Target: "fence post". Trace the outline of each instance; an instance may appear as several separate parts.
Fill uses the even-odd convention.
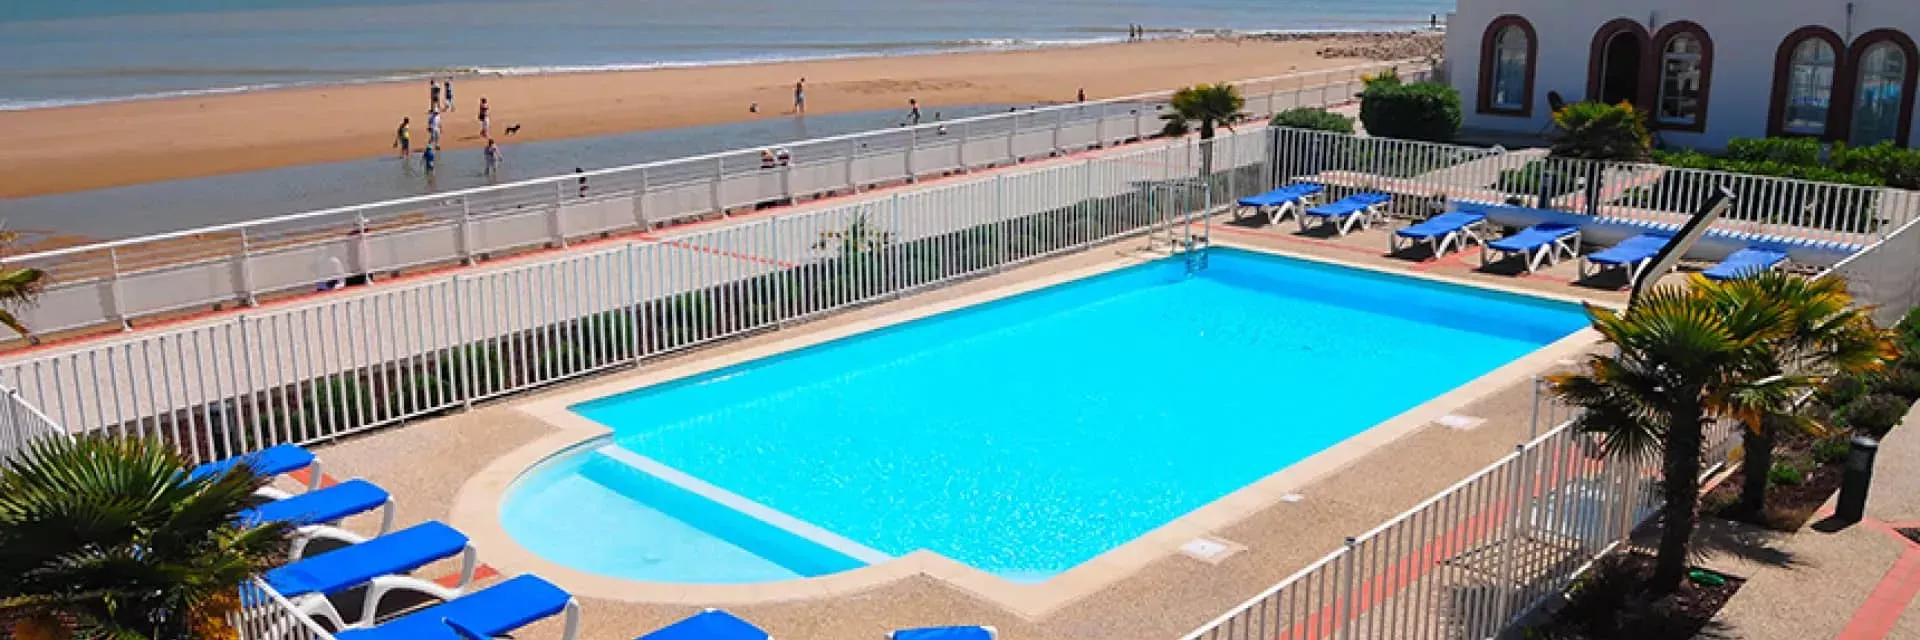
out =
[[[480,352],[477,341],[472,339],[469,326],[470,318],[475,314],[466,308],[466,303],[462,277],[455,273],[448,281],[451,292],[449,296],[457,318],[453,325],[455,352],[460,360],[457,390],[460,395],[462,411],[470,410],[477,392],[476,376],[473,369]]]
[[[639,187],[634,197],[634,212],[637,228],[641,231],[651,230],[646,215],[646,202],[650,186],[647,170],[644,166],[639,169]]]
[[[1344,640],[1349,640],[1352,636],[1352,621],[1355,616],[1355,599],[1356,575],[1359,568],[1357,558],[1358,554],[1356,550],[1359,541],[1353,537],[1347,537],[1343,546],[1345,570],[1343,577],[1343,584],[1333,606],[1334,621],[1339,627],[1338,637]]]
[[[966,161],[965,155],[968,139],[967,129],[969,122],[963,121],[958,124],[958,146],[956,149],[956,162],[959,172],[964,173],[970,172],[970,166]]]
[[[722,186],[725,177],[724,158],[716,158],[714,179],[712,184],[711,193],[714,211],[720,213],[724,218],[728,215],[723,201]]]
[[[999,250],[994,266],[996,272],[1004,265],[1010,252],[1009,245],[1008,221],[1006,217],[1007,208],[1004,184],[1005,174],[995,175],[995,201],[994,210],[997,230],[995,234],[999,240]]]
[[[562,214],[564,206],[564,195],[560,195],[553,210],[549,222],[554,246],[564,248],[568,246]],[[564,182],[556,181],[556,194],[564,194]]]
[[[915,153],[917,146],[917,126],[907,128],[908,144],[903,163],[906,175],[906,180],[909,184],[916,183],[918,175],[915,164]]]
[[[113,309],[112,314],[117,317],[123,330],[131,330],[132,328],[130,316],[125,308],[122,286],[122,276],[116,248],[108,248],[110,267],[109,293]]]
[[[1531,470],[1530,450],[1525,442],[1515,446],[1516,457],[1512,469],[1513,476],[1508,493],[1513,503],[1507,525],[1502,528],[1502,539],[1494,542],[1501,547],[1501,566],[1499,572],[1500,588],[1495,591],[1497,598],[1495,619],[1502,628],[1512,613],[1515,597],[1520,593],[1521,588],[1514,576],[1514,561],[1513,556],[1517,531],[1526,517],[1533,497],[1531,489],[1525,481]],[[1563,516],[1568,507],[1567,501],[1563,499],[1558,502]]]
[[[1105,130],[1105,118],[1109,104],[1103,102],[1095,105],[1095,146],[1099,148],[1103,148],[1108,145]]]
[[[241,228],[240,233],[240,245],[241,249],[239,267],[240,284],[242,291],[242,304],[251,307],[257,305],[251,265],[250,238],[246,228]]]
[[[849,147],[844,164],[847,182],[850,193],[855,194],[860,192],[859,184],[854,171],[860,143],[855,139],[850,139],[848,143]]]
[[[374,275],[369,254],[370,249],[367,242],[367,221],[363,212],[357,212],[354,233],[354,261],[355,273],[363,276],[365,282],[369,284],[373,282]]]
[[[473,242],[471,225],[470,202],[468,196],[460,196],[461,212],[458,227],[459,250],[462,264],[470,267],[476,263],[473,256],[472,246]]]
[[[1056,108],[1055,112],[1056,116],[1051,135],[1051,141],[1052,153],[1055,155],[1064,155],[1064,150],[1061,143],[1061,135],[1065,120],[1065,109]]]
[[[1082,244],[1083,248],[1090,248],[1098,238],[1099,220],[1098,216],[1101,209],[1098,205],[1088,204],[1086,217],[1087,233],[1087,238]],[[1082,201],[1090,203],[1096,198],[1094,189],[1095,179],[1095,161],[1091,158],[1087,158],[1082,164],[1085,176]]]

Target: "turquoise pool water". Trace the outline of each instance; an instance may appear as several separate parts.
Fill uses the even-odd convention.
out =
[[[1014,580],[1037,580],[1054,575],[1585,326],[1578,306],[1216,247],[1196,275],[1179,259],[1151,263],[574,406],[573,412],[613,428],[611,439],[536,469],[514,487],[502,513],[507,529],[522,545],[554,561],[594,573],[651,581],[715,583],[769,581],[829,573],[925,548]],[[656,463],[684,476],[664,480],[644,469]]]

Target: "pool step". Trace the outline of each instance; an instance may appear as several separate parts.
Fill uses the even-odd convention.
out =
[[[594,451],[594,459],[582,468],[582,474],[732,544],[805,575],[821,575],[891,560],[892,556],[860,544],[849,539],[716,486],[616,444],[607,444]]]

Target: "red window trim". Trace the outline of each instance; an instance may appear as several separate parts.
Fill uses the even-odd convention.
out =
[[[1901,48],[1907,57],[1906,76],[1903,80],[1902,95],[1895,144],[1904,147],[1910,146],[1917,85],[1920,80],[1920,50],[1912,39],[1900,30],[1882,28],[1869,31],[1858,36],[1848,48],[1844,66],[1837,72],[1845,75],[1836,80],[1834,108],[1837,112],[1829,121],[1828,129],[1839,139],[1850,137],[1855,98],[1859,76],[1857,71],[1865,53],[1873,45],[1890,42]]]
[[[1816,39],[1826,41],[1833,49],[1835,58],[1834,81],[1830,90],[1827,122],[1823,134],[1817,137],[1829,140],[1844,136],[1844,132],[1837,132],[1836,124],[1840,112],[1836,107],[1840,105],[1839,94],[1851,83],[1844,78],[1850,67],[1848,48],[1842,38],[1828,27],[1808,25],[1791,32],[1782,40],[1776,53],[1767,132],[1769,137],[1806,137],[1810,134],[1789,133],[1784,129],[1793,53],[1805,40]]]
[[[1638,109],[1645,110],[1649,104],[1648,91],[1649,85],[1647,72],[1649,55],[1647,50],[1652,40],[1651,34],[1638,22],[1629,18],[1617,18],[1602,25],[1595,33],[1590,49],[1587,94],[1587,100],[1598,100],[1602,93],[1604,65],[1607,45],[1615,36],[1625,32],[1636,37],[1641,47],[1639,81],[1630,102]]]
[[[1703,27],[1695,22],[1683,20],[1671,23],[1661,28],[1652,39],[1649,55],[1644,56],[1643,70],[1650,75],[1653,90],[1644,96],[1657,103],[1659,99],[1659,91],[1664,80],[1663,62],[1666,48],[1676,36],[1685,34],[1694,36],[1701,44],[1700,64],[1701,72],[1698,114],[1692,123],[1681,125],[1661,122],[1659,116],[1660,104],[1650,104],[1648,127],[1663,130],[1701,132],[1706,129],[1709,114],[1714,56],[1714,46],[1711,37]]]
[[[1538,48],[1539,44],[1535,29],[1525,18],[1511,13],[1496,18],[1490,22],[1483,34],[1480,58],[1477,103],[1477,112],[1481,114],[1524,117],[1531,117],[1533,109]],[[1498,35],[1508,27],[1519,27],[1527,39],[1527,46],[1522,89],[1524,97],[1518,109],[1496,107],[1493,103],[1493,89],[1496,42]]]

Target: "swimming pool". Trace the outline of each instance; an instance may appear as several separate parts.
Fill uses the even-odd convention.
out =
[[[1585,326],[1576,305],[1219,247],[1208,251],[1206,268],[1190,275],[1183,258],[1157,261],[580,404],[569,410],[612,429],[611,436],[538,466],[511,487],[501,513],[505,529],[519,544],[554,562],[599,575],[660,582],[751,583],[833,573],[925,549],[1011,580],[1038,581],[1066,570]]]

